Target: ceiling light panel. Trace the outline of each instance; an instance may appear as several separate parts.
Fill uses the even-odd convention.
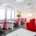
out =
[[[36,9],[36,3],[33,3],[33,8]]]
[[[28,16],[33,16],[33,14],[32,13],[28,13]]]
[[[16,2],[23,2],[23,0],[16,0]]]
[[[9,6],[9,4],[8,3],[4,3],[1,5],[5,6]]]

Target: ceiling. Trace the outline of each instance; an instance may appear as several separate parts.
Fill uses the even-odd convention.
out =
[[[17,0],[0,0],[0,3],[5,4],[5,3],[10,4],[8,6],[12,7],[12,8],[21,10],[28,9],[36,9],[36,0],[23,0],[23,2],[19,2],[19,3],[15,1]]]

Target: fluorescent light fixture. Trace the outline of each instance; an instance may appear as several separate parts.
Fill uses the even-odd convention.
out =
[[[9,4],[7,3],[5,3],[1,5],[5,6],[9,6]]]
[[[18,2],[23,2],[23,0],[15,0]]]
[[[30,13],[32,14],[28,13],[28,16],[32,16],[34,14]]]

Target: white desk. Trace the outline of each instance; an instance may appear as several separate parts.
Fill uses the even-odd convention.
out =
[[[14,23],[13,25],[14,21],[8,21],[6,25],[7,25],[7,29],[10,28],[13,30],[15,29],[13,29]]]
[[[5,36],[32,36],[36,35],[36,33],[32,32],[22,28],[19,29],[8,34]]]

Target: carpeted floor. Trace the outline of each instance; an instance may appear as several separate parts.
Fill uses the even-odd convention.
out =
[[[1,36],[6,36],[6,34],[8,34],[20,28],[24,28],[25,30],[25,25],[25,24],[18,27],[14,27],[14,30],[13,31],[8,29],[5,33],[5,35],[3,34],[4,35],[0,35]]]

